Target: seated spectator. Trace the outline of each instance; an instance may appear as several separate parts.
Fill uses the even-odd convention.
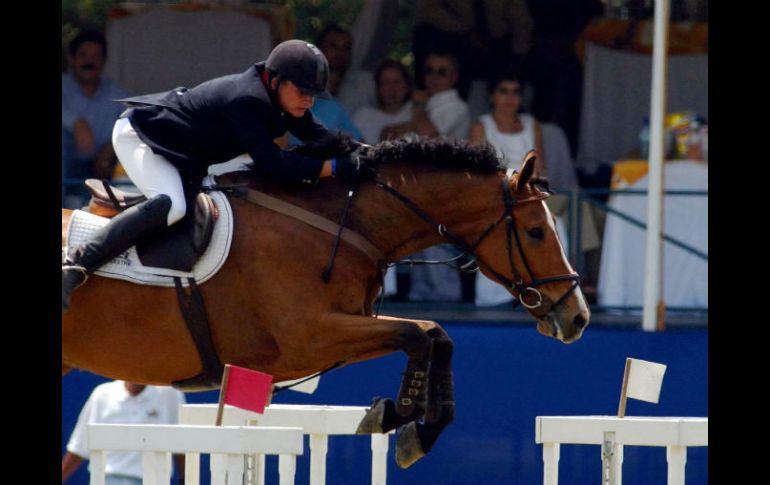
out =
[[[353,123],[360,128],[363,137],[363,141],[369,144],[374,144],[384,139],[382,136],[383,128],[395,124],[399,124],[410,121],[412,116],[412,105],[410,101],[411,91],[411,81],[409,73],[404,65],[398,61],[391,59],[386,59],[378,65],[374,75],[377,97],[377,106],[365,106],[358,109],[353,117]]]
[[[121,104],[112,100],[127,97],[128,93],[115,82],[102,77],[107,51],[106,41],[102,34],[95,31],[85,30],[75,37],[68,47],[69,72],[62,74],[62,177],[68,179],[109,178],[116,161],[111,141],[112,130],[115,122],[124,109]],[[63,188],[64,206],[72,208],[82,206],[85,202],[88,190],[81,184]]]
[[[66,482],[85,460],[90,456],[88,442],[88,424],[178,424],[179,406],[185,403],[184,393],[170,387],[152,386],[123,381],[112,381],[97,386],[89,397],[80,414],[67,446],[67,451],[62,460],[62,483]],[[106,456],[105,485],[141,485],[143,475],[142,452],[108,452]],[[175,455],[176,469],[182,483],[184,474],[183,455]]]
[[[545,176],[544,154],[541,129],[537,120],[531,115],[519,112],[521,101],[521,85],[517,77],[512,74],[507,74],[493,81],[491,86],[491,113],[482,115],[472,126],[470,133],[470,142],[479,144],[487,141],[494,146],[502,156],[509,168],[518,169],[528,151],[534,148],[537,152],[537,159],[535,167],[535,176]]]
[[[329,63],[330,72],[328,90],[350,116],[363,106],[373,105],[375,101],[375,89],[371,72],[357,69],[351,69],[351,64],[353,44],[353,38],[350,32],[335,24],[330,24],[323,29],[316,40],[316,44],[326,57]]]
[[[434,52],[428,55],[425,64],[425,91],[416,90],[412,96],[412,121],[391,126],[383,130],[383,138],[390,139],[409,133],[432,137],[442,136],[459,139],[467,139],[471,122],[467,103],[460,98],[455,86],[459,76],[460,67],[456,58],[451,54],[440,52]]]

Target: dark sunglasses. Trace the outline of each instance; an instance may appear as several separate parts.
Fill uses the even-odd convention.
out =
[[[443,67],[436,69],[434,69],[429,67],[427,68],[426,68],[424,72],[426,76],[435,75],[433,74],[440,76],[446,76],[450,73],[448,69]]]

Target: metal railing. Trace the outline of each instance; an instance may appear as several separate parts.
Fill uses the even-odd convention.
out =
[[[585,189],[557,191],[557,194],[563,194],[567,196],[566,220],[569,234],[567,252],[571,263],[579,274],[587,274],[587,268],[582,243],[583,217],[582,204],[585,203],[617,217],[643,230],[647,228],[646,223],[628,214],[618,210],[599,200],[595,196],[646,196],[648,191],[641,189],[622,189],[591,188]],[[708,254],[662,231],[661,237],[665,241],[704,261],[708,262]],[[708,197],[708,190],[666,190],[662,193],[666,196]],[[642,306],[608,306],[595,304],[591,306],[592,311],[641,311]],[[667,306],[666,311],[683,312],[707,312],[709,307],[673,307]],[[599,237],[602,245],[604,237]]]

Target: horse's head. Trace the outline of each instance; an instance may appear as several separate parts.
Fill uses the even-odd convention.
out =
[[[570,343],[580,338],[589,321],[590,315],[587,304],[578,285],[578,276],[573,270],[565,255],[555,227],[555,220],[544,201],[548,193],[538,189],[533,178],[535,155],[531,151],[525,158],[520,171],[504,177],[503,196],[504,216],[478,246],[476,253],[481,271],[488,277],[504,285],[538,321],[537,328],[540,333],[554,337],[565,343]]]

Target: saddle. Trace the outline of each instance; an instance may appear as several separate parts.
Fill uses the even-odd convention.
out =
[[[213,200],[208,194],[201,192],[194,197],[193,210],[188,210],[184,218],[175,224],[138,241],[136,247],[138,256],[143,266],[162,268],[190,273],[197,259],[204,254],[211,240],[215,223],[219,216],[219,212]],[[85,183],[92,195],[88,207],[90,213],[109,219],[122,211],[147,200],[143,194],[126,192],[111,186],[105,181],[89,178]]]

